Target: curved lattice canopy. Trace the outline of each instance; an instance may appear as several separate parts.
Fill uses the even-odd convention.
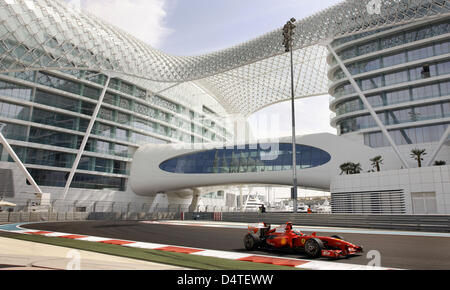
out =
[[[204,55],[183,57],[169,55],[153,48],[145,43],[89,14],[70,7],[61,0],[0,0],[0,73],[5,72],[42,69],[53,70],[83,69],[118,73],[148,81],[152,84],[159,83],[168,83],[166,87],[170,87],[177,83],[193,82],[207,91],[231,113],[240,113],[246,115],[270,104],[287,99],[290,95],[290,68],[288,55],[284,53],[282,34],[280,29],[234,47]],[[323,43],[334,38],[412,21],[440,16],[450,12],[450,0],[347,0],[308,18],[297,21],[297,26],[294,44],[295,48],[295,70],[296,98],[324,94],[328,91],[326,52]]]

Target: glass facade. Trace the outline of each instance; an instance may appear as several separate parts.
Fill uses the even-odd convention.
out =
[[[369,102],[374,108],[378,107],[394,105],[433,98],[444,97],[450,96],[450,81],[445,80],[445,81],[422,85],[412,85],[405,88],[389,91],[385,91],[375,94],[371,94],[366,96]],[[351,98],[350,100],[336,105],[336,111],[338,116],[357,111],[364,110],[365,108],[362,102],[359,98]]]
[[[32,71],[20,73],[11,73],[0,75],[0,116],[6,125],[2,132],[8,140],[28,142],[29,146],[12,146],[26,166],[33,166],[28,169],[39,185],[48,186],[64,187],[69,173],[88,127],[107,78],[100,73],[84,71],[65,71],[61,72]],[[211,120],[202,112],[195,112],[188,108],[118,78],[112,78],[80,163],[72,185],[72,188],[125,190],[133,155],[139,146],[151,143],[164,144],[175,142],[200,142],[225,141],[228,133],[218,122]],[[12,162],[5,154],[1,160]],[[208,127],[203,123],[208,120]]]
[[[33,91],[32,93],[32,89],[24,86],[17,85],[17,84],[4,81],[0,81],[0,95],[2,96],[14,98],[19,99],[26,101],[30,101],[32,97]]]
[[[241,173],[272,172],[277,171],[292,170],[292,144],[280,143],[282,144],[270,144],[247,146],[244,150],[237,147],[230,149],[219,149],[186,155],[172,159],[162,163],[160,167],[163,171],[180,174],[232,174]],[[297,145],[297,165],[299,169],[303,169],[312,168],[324,165],[331,160],[331,156],[326,152],[320,149],[303,145]],[[279,148],[277,151],[265,150],[262,148]]]
[[[394,130],[388,131],[397,145],[408,145],[422,143],[426,143],[439,142],[447,128],[448,128],[449,124],[444,125],[438,125],[417,127]],[[388,141],[384,135],[380,132],[376,132],[372,133],[368,133],[364,134],[365,145],[375,148],[386,147],[390,146]]]
[[[381,73],[374,76],[356,79],[362,91],[368,91],[403,83],[422,80],[428,80],[440,76],[448,75],[450,72],[450,61],[449,60],[432,63],[428,63],[423,65],[415,66],[411,68],[406,68],[392,72]],[[339,97],[355,94],[356,92],[349,82],[344,84],[340,85],[334,90],[333,97]]]
[[[450,113],[449,109],[450,101],[445,102],[441,102],[434,104],[415,106],[410,106],[407,108],[388,110],[378,114],[378,116],[385,126],[415,122],[429,120],[438,120],[446,118],[450,118]],[[341,134],[343,134],[358,131],[362,129],[372,128],[378,126],[371,115],[363,115],[342,120],[338,122],[338,127]]]
[[[30,118],[30,107],[15,104],[6,102],[0,101],[0,114],[3,118],[7,118],[21,120],[28,121]]]
[[[434,142],[440,141],[435,134],[448,125],[450,116],[450,61],[448,60],[450,51],[450,21],[446,19],[392,32],[386,29],[340,39],[333,42],[333,47],[343,46],[337,53],[346,63],[347,67],[382,122],[385,126],[397,126],[390,132],[398,145]],[[389,145],[380,132],[370,132],[378,127],[374,119],[369,113],[349,82],[344,80],[345,76],[341,69],[336,67],[336,61],[332,58],[332,68],[331,80],[339,83],[332,91],[332,108],[336,114],[332,122],[337,128],[340,135],[367,130],[371,133],[365,133],[365,144],[374,147],[384,147]],[[354,41],[351,45],[345,46],[349,41]],[[404,125],[405,129],[398,129],[400,125]]]
[[[337,54],[344,60],[349,59],[386,49],[395,47],[427,39],[445,34],[450,33],[450,24],[447,19],[436,23],[422,25],[418,27],[403,29],[399,32],[386,36],[375,37],[369,41],[365,42],[359,43],[341,51]],[[338,46],[346,43],[352,41],[366,37],[370,35],[374,35],[381,32],[385,32],[396,27],[392,27],[378,30],[345,38],[343,38],[333,42],[333,46]]]

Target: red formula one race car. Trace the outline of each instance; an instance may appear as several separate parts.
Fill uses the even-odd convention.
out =
[[[363,252],[362,247],[345,241],[340,237],[338,236],[327,237],[317,236],[316,233],[309,235],[293,230],[291,222],[273,229],[268,224],[262,223],[260,224],[249,226],[249,233],[245,236],[244,241],[245,248],[248,250],[265,249],[287,249],[304,253],[310,258],[330,257],[331,258],[344,258]]]

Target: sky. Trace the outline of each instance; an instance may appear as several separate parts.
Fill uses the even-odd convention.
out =
[[[304,18],[340,2],[340,0],[202,0],[65,0],[74,5],[79,5],[84,9],[146,42],[155,48],[173,55],[199,55],[231,47],[282,27],[290,18],[294,17],[298,20]],[[301,135],[325,132],[336,134],[336,130],[330,126],[329,96],[323,96],[296,101],[297,134]],[[281,137],[292,135],[291,128],[291,107],[290,102],[275,105],[258,112],[249,119],[254,135],[259,138],[272,137],[274,133]],[[277,119],[278,128],[271,128],[270,137],[264,126],[259,126],[259,120]]]

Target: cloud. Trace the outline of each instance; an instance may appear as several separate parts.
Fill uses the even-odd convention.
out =
[[[99,17],[105,21],[127,32],[141,40],[156,48],[160,47],[166,37],[173,32],[164,26],[164,21],[167,15],[166,8],[166,0],[82,0],[68,0],[67,2],[73,5],[80,5],[85,10]]]

